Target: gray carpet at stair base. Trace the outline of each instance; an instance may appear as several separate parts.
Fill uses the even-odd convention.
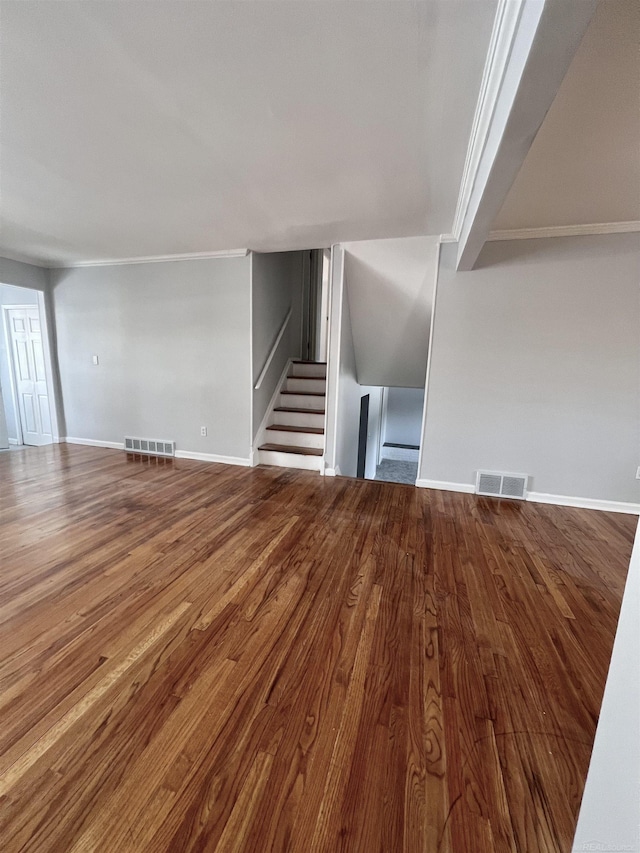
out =
[[[418,462],[399,461],[383,459],[377,467],[375,479],[390,482],[394,482],[414,485],[417,477],[418,466]]]

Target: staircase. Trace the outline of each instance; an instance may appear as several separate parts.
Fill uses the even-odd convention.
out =
[[[258,447],[258,462],[262,464],[322,471],[325,442],[324,428],[325,416],[326,364],[317,362],[293,361],[277,397],[264,434],[264,443]]]

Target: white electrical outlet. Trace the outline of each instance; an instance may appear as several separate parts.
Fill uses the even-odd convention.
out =
[[[92,357],[92,361],[93,365],[98,365],[99,363],[99,359],[98,355],[93,355]]]
[[[206,426],[202,426],[200,432],[200,433],[202,437],[206,437],[207,435],[207,428]]]
[[[636,479],[640,479],[640,465],[637,469],[636,475]]]

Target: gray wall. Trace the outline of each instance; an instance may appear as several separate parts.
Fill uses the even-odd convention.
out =
[[[358,377],[361,384],[381,386],[424,387],[429,338],[431,310],[436,270],[438,240],[434,237],[410,237],[345,243],[345,277],[349,298]]]
[[[384,441],[393,443],[414,445],[419,447],[421,439],[424,398],[424,390],[407,388],[388,388],[387,396],[386,416],[384,426]]]
[[[300,357],[301,338],[302,284],[302,253],[252,253],[252,354],[253,386],[258,379],[289,309],[292,308],[292,316],[260,389],[253,391],[252,435],[255,437],[288,359]]]
[[[179,450],[245,458],[249,458],[251,445],[250,282],[250,257],[54,270],[50,272],[57,330],[59,363],[67,436],[102,441],[122,442],[125,435],[174,439]],[[208,436],[200,437],[200,426],[207,426]],[[92,355],[99,356],[99,366],[92,365]]]
[[[35,290],[22,287],[16,287],[0,284],[0,392],[0,396],[3,403],[8,438],[18,440],[18,415],[15,409],[11,386],[9,363],[10,355],[10,342],[7,336],[4,318],[4,312],[1,307],[8,305],[38,305],[38,298]],[[30,269],[44,272],[35,266]],[[20,263],[19,267],[29,266]],[[0,259],[0,265],[4,259]],[[20,280],[25,280],[23,276]]]
[[[640,482],[634,478],[640,459],[640,303],[639,278],[640,234],[491,242],[485,246],[476,271],[455,273],[455,245],[443,245],[439,273],[421,478],[470,485],[478,468],[531,474],[530,490],[541,493],[616,501],[640,502]]]
[[[46,291],[47,287],[49,271],[45,269],[31,264],[15,261],[0,256],[0,283],[12,285],[25,288],[30,288],[42,291]]]

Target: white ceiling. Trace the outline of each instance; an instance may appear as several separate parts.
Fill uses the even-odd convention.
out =
[[[636,221],[640,220],[640,2],[636,0],[601,0],[596,12],[555,99],[494,224],[494,229],[511,229]]]
[[[81,0],[5,0],[2,4],[0,170],[2,205],[0,252],[48,263],[203,252],[246,247],[265,251],[321,246],[338,241],[446,232],[451,229],[468,140],[497,0],[431,0],[255,2],[183,2],[179,0]]]

